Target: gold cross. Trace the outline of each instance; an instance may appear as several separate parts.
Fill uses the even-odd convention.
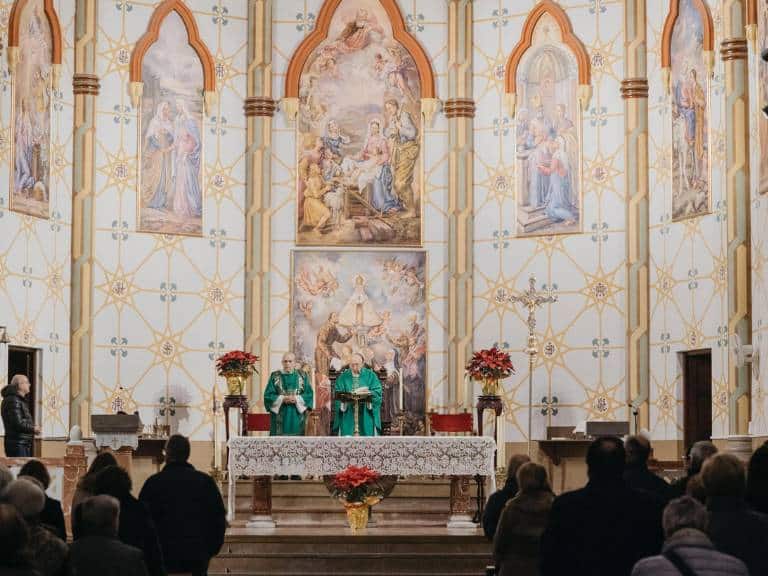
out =
[[[534,275],[529,276],[529,287],[517,295],[509,296],[508,301],[512,303],[521,304],[528,310],[528,314],[527,323],[529,331],[528,340],[528,345],[525,351],[531,359],[537,355],[537,342],[535,334],[536,322],[535,311],[544,304],[557,302],[557,295],[544,295],[536,289],[536,279]]]

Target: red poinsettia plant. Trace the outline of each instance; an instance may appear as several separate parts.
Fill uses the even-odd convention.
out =
[[[256,367],[259,357],[253,354],[244,351],[236,350],[227,353],[218,358],[216,362],[217,371],[220,376],[225,376],[229,374],[248,373],[252,372],[259,373]]]
[[[382,488],[379,483],[381,476],[378,472],[366,466],[361,467],[350,465],[334,476],[332,484],[332,496],[347,502],[366,502],[371,498],[376,498],[381,496],[383,492]]]
[[[489,349],[480,350],[474,352],[471,360],[466,368],[471,378],[476,380],[495,379],[502,379],[516,373],[509,354],[495,346]]]

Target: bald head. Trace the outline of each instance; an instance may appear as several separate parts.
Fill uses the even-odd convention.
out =
[[[351,356],[349,366],[353,374],[357,375],[360,374],[364,361],[364,359],[362,355],[358,353],[355,353]]]
[[[290,373],[294,372],[296,359],[295,358],[295,353],[289,352],[283,355],[281,363],[283,372]]]
[[[39,482],[27,477],[23,477],[10,483],[7,487],[4,493],[4,497],[5,501],[15,507],[23,518],[30,523],[36,523],[45,505],[45,494]]]

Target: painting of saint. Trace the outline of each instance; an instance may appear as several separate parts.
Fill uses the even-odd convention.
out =
[[[141,103],[139,230],[146,232],[200,236],[202,231],[203,194],[202,189],[202,156],[203,70],[197,55],[188,43],[187,31],[181,19],[174,11],[164,19],[157,41],[146,52],[142,63],[143,93]]]
[[[22,213],[44,218],[49,216],[51,143],[52,37],[49,23],[44,13],[43,0],[29,0],[24,6],[20,21],[18,59],[14,82],[14,137],[13,188],[11,196],[11,208]]]
[[[758,171],[759,193],[763,194],[768,193],[768,117],[761,111],[758,115],[759,153],[760,154]],[[768,0],[758,0],[758,35],[759,55],[768,49]],[[758,66],[758,101],[760,109],[768,103],[768,66],[761,62]]]
[[[413,58],[394,37],[387,15],[377,0],[342,0],[331,21],[327,37],[307,59],[300,78],[298,123],[300,147],[297,174],[297,243],[303,245],[421,245],[421,187],[416,173],[421,149],[420,79]]]
[[[702,19],[692,0],[679,0],[679,11],[672,34],[670,50],[671,59],[670,82],[672,97],[672,216],[674,221],[700,215],[710,211],[709,161],[709,138],[707,88],[707,70],[704,59],[704,36]]]
[[[421,251],[397,252],[323,251],[306,250],[293,252],[294,281],[292,288],[292,348],[299,362],[314,365],[316,387],[316,405],[320,413],[321,430],[329,431],[331,399],[329,371],[347,365],[351,354],[359,352],[375,370],[386,369],[388,376],[383,381],[382,422],[394,423],[400,408],[400,381],[403,388],[403,405],[406,415],[406,432],[414,433],[423,426],[426,398],[426,254]]]
[[[549,15],[544,15],[537,25],[531,47],[524,55],[517,70],[518,107],[515,118],[517,190],[517,235],[522,236],[550,235],[580,232],[581,226],[580,139],[576,124],[581,120],[578,97],[578,67],[574,56],[563,42],[559,28]]]

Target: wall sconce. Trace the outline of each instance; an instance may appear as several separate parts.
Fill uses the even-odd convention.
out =
[[[7,332],[6,326],[0,326],[0,344],[6,344],[6,345],[10,343],[10,339]]]

